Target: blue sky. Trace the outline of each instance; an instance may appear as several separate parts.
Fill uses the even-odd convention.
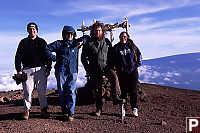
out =
[[[94,18],[95,19],[107,23],[123,22],[124,18],[127,17],[131,25],[129,32],[133,40],[140,49],[143,55],[143,59],[149,59],[184,53],[199,52],[200,48],[199,44],[200,40],[199,34],[200,30],[200,0],[147,0],[143,1],[139,0],[105,0],[101,1],[89,0],[36,0],[33,1],[29,0],[23,0],[15,1],[7,0],[5,1],[1,1],[0,10],[0,56],[1,60],[0,65],[0,69],[13,68],[15,51],[20,40],[27,36],[26,27],[27,23],[32,22],[32,21],[37,23],[39,27],[39,36],[45,39],[48,43],[61,38],[61,31],[64,25],[71,25],[76,29],[81,27],[81,21],[84,20],[86,25],[91,25]],[[114,32],[115,39],[114,43],[118,42],[118,36],[122,29],[119,29]],[[79,37],[82,32],[78,32]]]

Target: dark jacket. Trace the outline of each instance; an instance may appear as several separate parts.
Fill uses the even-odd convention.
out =
[[[86,42],[87,43],[83,45],[83,47],[81,56],[81,60],[84,67],[87,73],[92,74],[97,74],[102,73],[107,65],[107,61],[108,51],[111,49],[112,45],[110,41],[106,38],[103,38],[103,39],[99,41],[94,38],[92,38]]]
[[[126,44],[118,43],[113,47],[112,52],[109,57],[111,57],[108,60],[109,66],[113,68],[115,67],[116,68],[118,72],[130,73],[134,71],[138,67],[141,65],[141,53],[137,47],[133,42],[133,41],[129,39]]]
[[[43,66],[46,65],[48,69],[51,69],[51,61],[47,60],[46,56],[45,55],[45,48],[47,44],[45,40],[37,36],[33,41],[30,37],[29,37],[22,39],[19,44],[17,50],[15,57],[15,67],[17,71],[18,72],[22,70],[22,64],[24,69],[25,66],[26,67],[30,67],[30,68]]]
[[[66,74],[71,73],[77,73],[78,71],[78,46],[77,46],[71,41],[58,40],[54,42],[48,45],[47,44],[46,50],[45,52],[49,59],[53,60],[51,61],[56,61],[55,69],[59,71],[60,72],[65,72]],[[54,52],[56,53],[56,56],[51,53]]]

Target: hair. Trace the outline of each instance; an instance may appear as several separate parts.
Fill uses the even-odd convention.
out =
[[[129,34],[125,31],[124,31],[120,33],[119,38],[121,38],[122,34],[126,33],[124,34],[126,34],[128,38],[127,39],[127,44],[129,45],[135,56],[134,58],[137,63],[138,61],[139,63],[141,54],[139,50],[133,41],[132,39],[131,41]]]
[[[28,32],[28,28],[32,26],[30,25],[34,25],[38,33],[38,27],[36,23],[32,22],[31,22],[27,24],[27,30]]]
[[[92,25],[92,28],[90,32],[90,35],[92,38],[95,37],[94,30],[99,27],[103,28],[102,29],[103,35],[104,36],[106,32],[104,25],[105,24],[99,21],[98,21]]]
[[[124,31],[120,33],[119,38],[121,38],[122,34],[126,33],[125,34],[127,35],[128,39],[130,39],[130,37],[128,33],[129,32]]]

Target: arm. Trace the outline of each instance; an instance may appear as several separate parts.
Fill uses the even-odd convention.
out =
[[[56,56],[52,54],[52,52],[56,52],[57,48],[58,50],[59,44],[58,46],[58,41],[54,41],[56,42],[50,43],[50,44],[46,46],[45,51],[45,55],[46,55],[48,60],[55,61],[56,61]]]
[[[22,47],[22,41],[21,41],[18,46],[15,57],[15,67],[16,71],[20,74],[22,74],[21,70],[22,72],[21,68],[22,69],[21,67],[23,66],[21,66],[22,62],[22,50],[23,52]]]
[[[108,68],[113,69],[114,69],[114,65],[115,57],[114,53],[115,55],[114,51],[114,47],[110,47],[108,50],[107,60],[107,64]]]
[[[128,39],[128,41],[129,45],[132,50],[134,54],[135,55],[134,60],[136,63],[137,67],[140,67],[141,65],[141,60],[142,58],[141,53],[137,46],[135,44],[131,39]]]
[[[137,54],[136,52],[136,54],[138,58],[137,63],[139,68],[141,66],[142,56],[142,55],[138,47],[136,47]]]
[[[43,39],[44,48],[43,46],[44,58],[46,70],[46,76],[49,76],[50,74],[51,69],[52,67],[51,68],[52,63],[52,59],[51,61],[46,55],[45,52],[47,44],[48,43],[44,40]]]
[[[75,46],[78,46],[79,50],[82,46],[83,45],[87,44],[86,43],[90,38],[91,37],[87,35],[83,35],[83,36],[77,39],[75,39]]]
[[[87,73],[89,71],[89,67],[88,54],[88,46],[87,48],[88,43],[87,43],[84,45],[83,46],[81,57],[81,61]]]

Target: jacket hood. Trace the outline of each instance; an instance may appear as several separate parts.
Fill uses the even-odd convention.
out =
[[[64,26],[62,32],[62,36],[64,41],[66,38],[66,33],[71,32],[75,33],[74,34],[74,38],[76,36],[76,32],[74,28],[71,26]]]

